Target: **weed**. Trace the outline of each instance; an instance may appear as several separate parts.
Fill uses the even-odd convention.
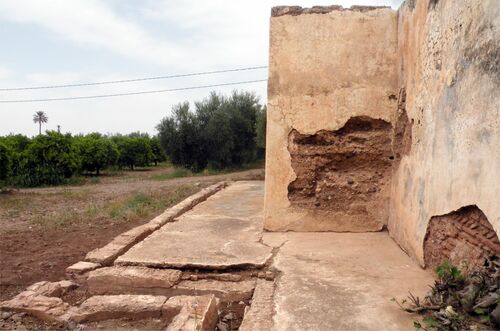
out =
[[[435,271],[437,275],[441,281],[447,284],[457,284],[464,281],[464,276],[462,275],[460,270],[455,266],[450,263],[450,261],[446,260],[436,267]]]
[[[410,305],[405,305],[406,299],[400,302],[394,300],[403,310],[415,313],[422,313],[425,317],[422,322],[414,321],[414,328],[424,330],[454,331],[467,329],[475,325],[490,328],[499,321],[493,322],[491,317],[500,300],[500,277],[498,257],[491,257],[483,267],[468,273],[464,273],[457,267],[448,261],[443,261],[435,270],[438,278],[423,302],[410,293],[409,298]]]

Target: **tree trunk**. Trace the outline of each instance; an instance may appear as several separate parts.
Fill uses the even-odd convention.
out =
[[[41,135],[41,122],[39,122],[39,135]]]
[[[98,167],[96,170],[96,174],[98,177],[100,173],[100,169]]]

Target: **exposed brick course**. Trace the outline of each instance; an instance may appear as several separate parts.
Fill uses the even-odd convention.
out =
[[[431,267],[435,267],[444,260],[449,260],[456,265],[464,262],[470,267],[478,266],[484,263],[484,259],[486,258],[500,255],[500,242],[497,235],[483,212],[475,206],[467,206],[445,215],[432,217],[430,221],[424,243],[424,258],[426,266]]]

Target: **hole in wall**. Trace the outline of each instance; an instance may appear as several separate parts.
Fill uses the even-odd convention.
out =
[[[288,187],[288,197],[292,206],[305,209],[342,212],[351,215],[365,215],[371,212],[367,207],[367,202],[371,205],[379,199],[383,205],[384,194],[380,192],[389,180],[392,164],[391,158],[393,154],[391,143],[391,138],[393,134],[391,124],[383,120],[375,119],[365,116],[350,118],[343,127],[335,131],[321,131],[312,135],[304,135],[293,129],[289,135],[288,147],[291,157],[291,165],[297,177]]]
[[[430,219],[424,241],[424,260],[426,267],[435,267],[440,264],[443,260],[448,260],[457,265],[464,265],[471,269],[484,265],[486,259],[500,255],[500,242],[497,235],[488,220],[485,214],[475,205],[470,205],[459,209],[448,214],[439,216],[435,216]]]

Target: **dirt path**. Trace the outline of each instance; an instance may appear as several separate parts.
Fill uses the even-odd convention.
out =
[[[223,180],[238,180],[263,179],[263,169],[257,169],[218,175],[188,177],[165,180],[154,180],[154,176],[172,173],[172,168],[160,168],[148,171],[127,172],[119,176],[103,177],[99,183],[80,186],[71,186],[17,190],[10,194],[0,195],[0,301],[10,298],[28,285],[41,280],[58,280],[62,278],[66,267],[82,259],[88,251],[106,244],[114,236],[149,220],[156,214],[204,187]]]

